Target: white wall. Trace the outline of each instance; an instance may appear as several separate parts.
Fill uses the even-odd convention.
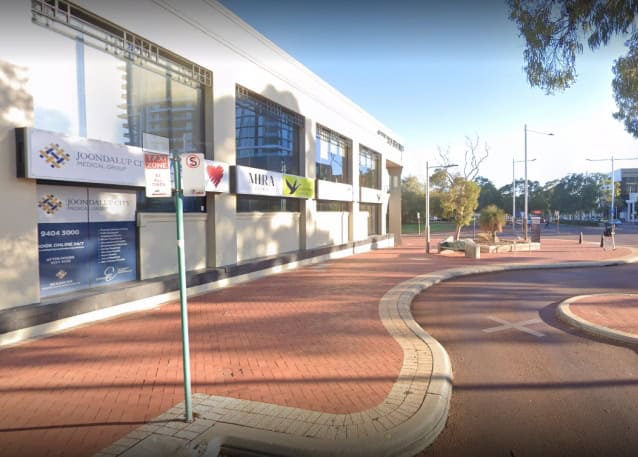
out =
[[[138,266],[140,273],[140,279],[146,279],[166,275],[178,273],[177,252],[176,219],[174,214],[166,213],[138,213],[137,222],[139,229],[139,249],[140,261]],[[206,268],[206,214],[194,213],[185,213],[184,219],[185,262],[187,271]]]
[[[278,213],[253,213],[238,213],[236,219],[237,245],[238,262],[255,258],[274,255],[286,252],[299,250],[299,225],[300,217],[299,213],[282,212]]]
[[[0,221],[0,309],[4,309],[40,301],[38,266],[37,207],[35,181],[16,178],[16,157],[14,127],[19,126],[30,125],[32,121],[32,100],[25,88],[28,75],[24,68],[20,68],[0,60],[0,212],[1,216]]]
[[[325,212],[319,212],[315,213],[312,235],[308,237],[309,248],[324,246],[333,244],[338,245],[348,243],[349,225],[350,214],[347,212],[327,211]]]

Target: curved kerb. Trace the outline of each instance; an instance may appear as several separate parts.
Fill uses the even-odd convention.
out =
[[[383,296],[379,303],[379,315],[388,332],[394,337],[403,350],[404,360],[398,377],[388,396],[376,407],[360,412],[348,414],[331,414],[259,402],[202,394],[193,394],[193,410],[197,419],[190,424],[183,422],[184,410],[183,402],[116,442],[96,455],[100,457],[115,456],[133,457],[139,455],[137,451],[157,443],[152,455],[191,456],[202,455],[208,446],[208,455],[217,456],[212,447],[256,452],[256,455],[331,457],[351,456],[356,457],[411,457],[431,444],[445,427],[452,391],[452,369],[449,357],[444,348],[415,321],[411,312],[411,304],[414,298],[425,289],[442,281],[462,276],[511,270],[613,266],[638,261],[638,256],[619,260],[544,264],[501,264],[465,266],[417,276],[394,287]]]
[[[585,298],[597,296],[607,297],[611,294],[593,294],[591,295],[582,295],[571,297],[559,303],[556,309],[556,315],[560,320],[589,334],[596,336],[602,337],[620,342],[638,345],[638,335],[617,330],[593,323],[573,313],[570,308],[571,304]],[[612,294],[617,296],[618,295],[634,296],[637,294]]]

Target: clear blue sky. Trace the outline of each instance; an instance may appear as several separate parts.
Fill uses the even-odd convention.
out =
[[[553,137],[528,132],[528,159],[537,159],[528,164],[528,178],[542,183],[571,173],[610,172],[611,161],[589,162],[584,158],[638,157],[638,141],[624,131],[622,124],[611,117],[615,107],[611,86],[613,60],[626,52],[621,38],[594,52],[587,50],[577,59],[578,81],[564,93],[549,96],[539,89],[529,87],[523,69],[523,43],[514,24],[508,18],[507,6],[501,1],[354,0],[310,2],[300,0],[221,0],[223,4],[253,27],[397,133],[406,145],[403,176],[414,175],[424,178],[426,159],[432,164],[440,163],[437,150],[450,148],[452,161],[462,163],[466,136],[480,137],[481,149],[486,142],[491,149],[479,172],[500,187],[512,182],[512,160],[524,159],[524,123],[532,130],[556,133]],[[637,161],[616,162],[616,167],[638,167]],[[523,164],[516,163],[517,180],[523,178]]]

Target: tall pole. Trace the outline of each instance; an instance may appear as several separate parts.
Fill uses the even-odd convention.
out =
[[[524,128],[524,181],[524,218],[523,222],[524,236],[524,240],[527,241],[528,239],[528,189],[527,166],[527,126],[525,123]]]
[[[180,157],[176,152],[174,158],[175,195],[177,234],[178,267],[179,279],[180,303],[182,344],[185,405],[185,418],[187,422],[193,422],[192,404],[189,345],[188,326],[187,298],[186,287],[186,275],[184,246],[183,195],[181,182]]]
[[[429,180],[429,164],[426,160],[426,186],[425,193],[426,197],[425,222],[426,246],[426,255],[430,254],[430,222],[429,187],[430,187]]]
[[[611,205],[610,216],[609,220],[610,224],[615,220],[614,211],[615,189],[615,179],[614,172],[615,174],[614,165],[614,157],[612,154],[611,159],[611,163],[612,167],[611,172]]]
[[[515,231],[516,208],[516,197],[515,176],[515,160],[513,157],[512,166],[512,174],[513,178],[512,185],[512,202],[513,200],[512,209],[512,230],[515,235],[516,229]]]

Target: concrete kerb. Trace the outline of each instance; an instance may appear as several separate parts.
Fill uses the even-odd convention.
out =
[[[424,290],[440,282],[461,276],[514,270],[598,267],[618,265],[638,262],[637,256],[613,260],[542,264],[501,264],[465,266],[417,276],[394,287],[383,296],[379,303],[379,315],[385,327],[401,346],[404,352],[404,363],[394,387],[382,403],[369,410],[347,414],[331,414],[244,400],[196,394],[195,411],[199,417],[192,424],[204,421],[211,426],[205,431],[199,433],[181,447],[179,455],[187,456],[202,455],[201,450],[207,448],[207,443],[217,443],[226,448],[275,456],[342,457],[349,456],[410,457],[432,444],[446,425],[452,391],[453,372],[449,357],[442,345],[428,334],[414,319],[410,310],[413,299]],[[117,455],[125,457],[137,457],[136,446],[128,446],[126,452],[112,452],[119,446],[117,442],[97,455],[101,457]],[[180,422],[185,406],[181,403],[170,410],[176,422]],[[121,441],[129,443],[135,431]]]
[[[606,296],[610,294],[596,294],[592,295],[582,295],[571,297],[559,303],[556,309],[556,315],[558,319],[589,334],[606,338],[624,343],[638,345],[638,336],[633,334],[613,329],[593,323],[573,313],[570,308],[570,304],[582,299],[595,296]],[[632,295],[630,294],[614,294],[617,295]]]

